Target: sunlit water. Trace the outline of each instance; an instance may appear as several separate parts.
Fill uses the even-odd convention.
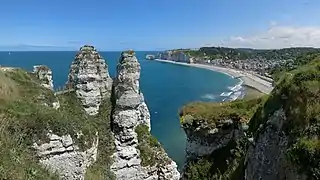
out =
[[[169,155],[181,168],[184,162],[185,156],[185,146],[186,140],[184,132],[180,127],[178,115],[179,109],[186,103],[194,101],[222,101],[228,98],[235,99],[240,92],[241,88],[238,80],[223,74],[203,69],[196,68],[161,62],[145,60],[145,55],[153,52],[137,52],[136,55],[140,62],[142,68],[140,81],[142,91],[151,114],[152,134],[159,140]],[[70,65],[76,53],[77,52],[11,52],[11,55],[7,52],[0,52],[0,66],[15,66],[24,68],[32,71],[33,65],[42,64],[49,66],[53,72],[53,78],[55,87],[62,87],[66,81]],[[110,76],[114,76],[116,71],[116,65],[121,52],[101,52],[101,55],[106,59],[109,66]]]

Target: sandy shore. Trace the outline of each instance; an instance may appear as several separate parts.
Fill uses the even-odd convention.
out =
[[[243,82],[244,85],[254,88],[263,93],[268,94],[272,91],[273,87],[271,82],[261,78],[259,76],[252,73],[237,70],[228,68],[221,67],[209,65],[199,64],[189,64],[180,62],[176,62],[167,60],[160,60],[156,59],[155,61],[156,61],[175,64],[193,67],[201,68],[210,70],[226,74],[227,75],[231,76],[234,78],[240,78]]]

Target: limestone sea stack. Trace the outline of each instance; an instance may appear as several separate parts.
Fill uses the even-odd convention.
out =
[[[114,162],[111,167],[112,170],[115,174],[117,180],[142,180],[146,179],[151,180],[178,180],[180,177],[176,163],[172,161],[161,147],[157,140],[152,137],[150,133],[150,114],[139,87],[140,71],[141,67],[136,57],[134,52],[131,50],[121,54],[117,68],[117,75],[114,84],[114,92],[113,97],[114,101],[113,124],[113,131],[115,138],[116,152],[113,154]]]
[[[71,88],[75,90],[77,96],[81,101],[86,112],[90,115],[94,115],[98,114],[99,107],[103,98],[108,98],[111,94],[112,84],[112,80],[108,72],[108,66],[103,58],[96,50],[93,46],[84,45],[86,46],[81,47],[74,60],[71,65],[70,71],[68,77],[67,88]]]
[[[46,66],[44,65],[37,65],[32,68],[34,68],[33,71],[34,72],[41,82],[41,84],[42,86],[47,88],[53,90],[54,84],[53,86],[52,74],[52,70]]]

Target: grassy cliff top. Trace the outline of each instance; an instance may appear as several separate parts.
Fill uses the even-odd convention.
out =
[[[214,125],[220,121],[225,120],[231,119],[235,121],[248,122],[253,115],[259,106],[263,103],[266,98],[262,97],[263,98],[259,98],[244,100],[238,100],[231,102],[218,103],[202,102],[197,102],[188,104],[181,109],[180,114],[181,120],[181,124],[190,123],[190,121],[204,121],[210,125]]]
[[[312,62],[297,69],[286,73],[281,79],[275,88],[264,106],[259,109],[250,122],[250,126],[249,130],[258,135],[257,131],[260,126],[265,123],[274,112],[280,109],[283,109],[286,118],[284,122],[283,131],[287,134],[290,139],[289,141],[288,154],[291,160],[301,167],[301,170],[305,172],[311,179],[318,179],[314,177],[320,177],[320,168],[319,164],[320,154],[320,77],[320,58],[316,57]]]
[[[84,149],[90,146],[95,137],[95,132],[99,131],[99,137],[100,141],[99,148],[99,156],[98,161],[92,168],[88,170],[87,177],[94,179],[106,177],[106,173],[105,169],[110,162],[109,158],[113,146],[113,142],[111,134],[109,117],[111,109],[109,102],[106,100],[100,108],[101,112],[96,116],[93,117],[86,114],[78,100],[73,93],[59,95],[58,97],[54,96],[54,92],[41,86],[40,82],[34,74],[25,71],[21,69],[12,69],[5,71],[0,68],[0,166],[0,179],[15,179],[19,180],[30,179],[57,179],[57,176],[48,172],[39,165],[38,160],[33,149],[31,149],[31,145],[35,142],[47,142],[46,134],[51,130],[58,135],[70,134],[80,148]],[[51,107],[53,102],[59,101],[61,107],[57,110]],[[76,138],[76,132],[81,132],[84,134],[80,139]]]

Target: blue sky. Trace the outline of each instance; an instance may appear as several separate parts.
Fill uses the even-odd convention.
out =
[[[1,28],[0,32],[0,50],[12,49],[18,50],[27,48],[33,50],[75,50],[84,44],[91,44],[102,50],[121,50],[131,48],[138,50],[159,50],[175,48],[195,48],[203,46],[216,45],[236,47],[277,48],[292,46],[320,46],[320,0],[314,0],[89,0],[56,0],[52,1],[38,0],[7,0],[1,2],[0,11]]]

